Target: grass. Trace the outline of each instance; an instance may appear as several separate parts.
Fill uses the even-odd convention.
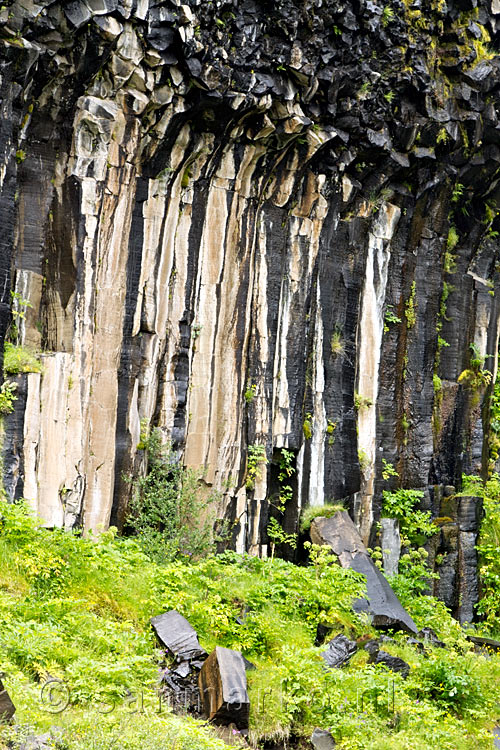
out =
[[[41,372],[42,366],[40,361],[35,353],[24,347],[15,345],[6,341],[4,353],[4,372],[11,375],[29,372]]]
[[[340,503],[335,504],[327,504],[320,506],[309,506],[302,511],[300,523],[300,529],[302,533],[307,532],[310,528],[312,521],[318,517],[333,517],[337,511],[345,510],[344,506]]]
[[[222,750],[224,746],[209,727],[186,717],[175,717],[165,708],[159,712],[156,688],[158,654],[149,625],[151,615],[176,607],[196,628],[203,646],[210,651],[216,644],[241,650],[258,668],[248,673],[251,708],[251,739],[255,747],[265,739],[307,738],[315,726],[330,727],[339,747],[348,750],[394,750],[434,746],[448,750],[492,747],[489,732],[500,698],[500,657],[473,654],[459,625],[452,619],[443,604],[401,587],[404,602],[419,626],[432,625],[449,648],[429,648],[425,657],[406,643],[406,636],[396,634],[383,648],[408,660],[412,668],[407,680],[368,663],[362,650],[344,670],[325,671],[315,639],[318,622],[329,623],[334,630],[356,637],[375,635],[366,617],[352,613],[352,601],[364,593],[363,577],[316,557],[316,565],[302,566],[228,553],[193,562],[183,557],[165,565],[154,563],[141,550],[136,539],[118,539],[112,530],[95,539],[40,528],[22,504],[8,505],[0,501],[0,669],[7,673],[4,681],[18,709],[15,727],[5,727],[0,734],[0,748],[31,731],[39,733],[58,727],[54,746],[62,750],[105,750],[117,747],[128,749]],[[40,690],[48,675],[63,680],[71,692],[68,709],[54,716],[41,701]],[[373,696],[386,695],[394,679],[395,712]]]

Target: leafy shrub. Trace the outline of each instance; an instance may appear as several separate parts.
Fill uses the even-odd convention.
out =
[[[423,492],[419,490],[407,489],[399,489],[394,491],[383,491],[382,513],[384,517],[394,518],[399,521],[402,534],[407,537],[409,544],[420,544],[424,542],[426,538],[432,536],[438,529],[432,521],[430,512],[417,510],[416,506],[420,503],[424,496]]]
[[[471,709],[481,702],[481,691],[479,682],[473,674],[470,665],[463,662],[456,664],[442,656],[441,658],[431,659],[423,664],[420,671],[421,680],[420,693],[443,705],[451,707],[458,712],[462,712],[467,708]]]
[[[159,562],[166,562],[181,554],[195,558],[208,554],[213,549],[213,531],[214,519],[211,507],[218,497],[214,494],[203,495],[200,483],[201,476],[193,470],[184,468],[179,462],[170,447],[162,445],[159,431],[154,429],[145,442],[148,460],[147,475],[134,480],[133,495],[127,520],[127,530],[135,532],[141,546],[148,555]]]

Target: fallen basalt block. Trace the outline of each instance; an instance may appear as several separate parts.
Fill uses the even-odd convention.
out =
[[[16,710],[14,705],[10,697],[1,680],[0,681],[0,723],[5,723],[10,722]]]
[[[320,653],[327,666],[331,668],[340,668],[348,664],[353,655],[357,650],[357,643],[348,639],[345,635],[339,634],[327,644],[327,649]]]
[[[177,610],[172,610],[154,617],[150,621],[161,647],[170,652],[176,659],[179,662],[190,660],[204,660],[208,653],[201,647],[195,630],[190,624]]]
[[[208,719],[216,724],[227,725],[234,723],[238,729],[247,729],[249,724],[249,711],[250,705],[248,696],[245,663],[241,652],[217,646],[215,650],[208,656],[199,674],[199,687],[203,709]]]
[[[500,641],[490,638],[478,636],[471,635],[467,634],[466,638],[476,646],[480,650],[500,652]]]
[[[354,605],[354,609],[359,612],[363,611],[371,615],[373,627],[384,629],[404,630],[408,632],[417,633],[417,628],[412,618],[402,605],[387,580],[370,557],[355,525],[346,511],[340,511],[330,518],[320,517],[314,519],[311,525],[310,534],[312,542],[316,544],[330,546],[342,567],[352,569],[364,575],[367,581],[367,599],[358,600]]]

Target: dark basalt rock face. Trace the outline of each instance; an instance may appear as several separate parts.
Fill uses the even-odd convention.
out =
[[[232,546],[257,552],[266,550],[270,493],[275,490],[282,448],[292,451],[296,472],[284,530],[295,531],[300,507],[344,498],[366,544],[373,535],[383,489],[392,486],[382,478],[382,459],[395,464],[402,486],[424,489],[427,496],[486,466],[490,391],[486,370],[495,371],[499,321],[498,285],[500,126],[496,105],[500,84],[500,61],[483,43],[488,34],[495,45],[500,27],[499,6],[452,0],[423,7],[367,1],[257,0],[79,0],[75,2],[13,0],[0,10],[1,77],[0,164],[0,338],[5,337],[11,302],[19,313],[17,341],[43,351],[43,372],[26,374],[5,450],[4,468],[11,497],[26,496],[48,525],[96,527],[122,523],[130,492],[124,475],[142,469],[141,424],[159,426],[187,465],[205,467],[205,481],[223,491],[221,515],[236,522]],[[449,564],[443,572],[443,599],[474,587],[473,533],[460,525],[457,540],[451,532],[443,542]],[[268,460],[250,490],[245,482],[248,447],[263,444]]]

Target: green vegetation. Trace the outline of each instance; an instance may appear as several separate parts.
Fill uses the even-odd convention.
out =
[[[364,396],[356,391],[354,394],[354,408],[358,411],[369,408],[373,405],[373,401],[369,398]]]
[[[304,509],[301,514],[300,529],[302,533],[309,531],[312,521],[318,517],[332,517],[339,511],[346,510],[342,504],[338,503],[332,504],[328,503],[321,506],[309,506]]]
[[[384,332],[388,333],[389,329],[389,324],[394,324],[401,323],[402,319],[395,314],[392,305],[387,305],[384,317]]]
[[[312,415],[311,413],[307,413],[304,420],[303,425],[303,433],[306,440],[307,440],[311,439],[312,435]]]
[[[255,486],[255,480],[260,479],[263,468],[268,462],[267,460],[265,446],[261,445],[248,445],[247,467],[246,486],[248,490],[253,490]]]
[[[417,306],[416,301],[416,283],[417,282],[413,281],[411,286],[410,295],[406,303],[405,310],[405,315],[407,324],[407,328],[410,329],[414,327],[416,323],[416,310]]]
[[[6,341],[4,353],[4,372],[11,375],[29,372],[42,372],[42,365],[37,355],[32,351],[22,346],[18,346]]]
[[[384,517],[394,518],[399,521],[402,536],[406,538],[406,543],[410,545],[421,544],[429,537],[436,533],[438,529],[432,521],[430,512],[418,510],[417,507],[421,502],[424,496],[422,490],[400,489],[393,491],[383,491],[382,513]]]
[[[245,403],[250,404],[253,400],[255,396],[257,388],[257,384],[250,384],[245,391],[244,395]]]
[[[280,514],[284,513],[287,503],[293,498],[293,491],[290,483],[291,479],[295,472],[294,459],[294,455],[292,451],[282,448],[280,452],[278,480],[279,488],[279,493],[277,502],[272,503],[277,509]],[[274,559],[276,544],[285,544],[295,549],[297,544],[297,535],[294,533],[286,533],[276,518],[271,518],[266,531],[271,542],[271,560]]]
[[[297,535],[294,533],[286,533],[283,528],[273,516],[269,522],[267,529],[268,536],[271,541],[271,562],[273,561],[275,554],[275,549],[277,544],[284,544],[296,549],[297,543]]]
[[[0,388],[0,415],[4,415],[10,413],[14,410],[14,403],[17,398],[16,394],[17,384],[7,380],[3,382]]]
[[[201,476],[193,470],[184,468],[179,462],[169,446],[162,445],[160,432],[154,429],[148,437],[142,436],[147,454],[148,465],[146,476],[135,479],[126,527],[137,535],[141,547],[151,558],[159,562],[166,562],[180,555],[200,557],[212,550],[212,532],[214,521],[212,508],[217,499],[217,495],[211,494],[203,495],[200,485]]]
[[[340,331],[335,330],[332,335],[330,343],[331,347],[331,351],[333,356],[344,355],[345,353],[345,345]]]
[[[398,477],[399,475],[397,471],[394,467],[392,463],[388,462],[384,457],[382,460],[383,471],[382,469],[382,476],[384,480],[388,480],[392,477]]]
[[[470,367],[462,371],[458,378],[458,382],[473,391],[476,391],[490,384],[492,378],[492,374],[490,370],[484,369],[484,365],[486,357],[480,355],[477,345],[473,342],[470,346],[471,352]]]
[[[216,644],[241,650],[258,668],[248,673],[251,708],[251,740],[256,743],[266,737],[283,743],[290,737],[308,737],[315,726],[329,727],[342,750],[428,750],[429,742],[443,750],[472,750],[491,747],[490,725],[500,698],[500,657],[475,654],[442,603],[419,592],[422,572],[402,563],[398,593],[419,626],[432,626],[447,645],[447,650],[427,646],[425,656],[407,644],[401,633],[383,647],[412,666],[408,680],[367,662],[367,654],[361,649],[347,668],[326,671],[314,641],[318,622],[327,622],[336,630],[363,639],[375,635],[365,617],[353,613],[351,602],[363,593],[362,575],[335,566],[330,551],[309,544],[311,566],[226,553],[196,561],[181,559],[160,566],[143,553],[137,538],[119,539],[111,530],[92,540],[71,533],[40,528],[21,503],[10,505],[0,501],[0,654],[5,683],[16,705],[19,728],[3,728],[0,744],[33,730],[40,733],[56,725],[59,750],[108,750],[112,747],[149,750],[224,750],[210,728],[188,718],[175,718],[164,703],[161,712],[155,690],[158,654],[148,625],[151,615],[176,607],[195,626],[203,646],[210,651]],[[55,717],[41,702],[40,689],[49,674],[69,687],[69,705]],[[395,703],[373,699],[392,691],[393,679]]]

